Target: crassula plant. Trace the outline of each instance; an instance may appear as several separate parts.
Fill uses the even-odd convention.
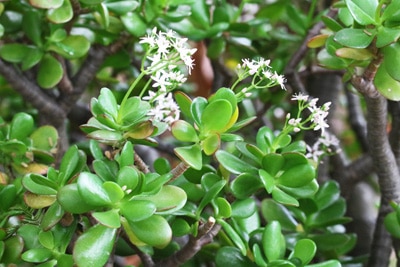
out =
[[[241,113],[243,102],[257,96],[261,92],[277,86],[281,90],[285,90],[285,78],[274,71],[269,61],[262,58],[244,59],[236,68],[236,78],[231,87],[218,88],[210,97],[190,97],[180,89],[193,67],[192,55],[196,50],[174,31],[161,32],[155,28],[140,40],[143,56],[138,77],[119,101],[112,89],[102,88],[99,95],[90,100],[91,119],[80,127],[90,140],[87,147],[70,146],[58,164],[54,164],[53,153],[58,137],[54,128],[46,126],[35,129],[33,118],[25,113],[17,114],[10,123],[0,122],[1,183],[0,190],[0,261],[3,266],[24,264],[42,266],[97,266],[112,265],[117,256],[138,255],[143,266],[199,266],[204,262],[213,262],[218,266],[341,266],[340,257],[351,249],[356,238],[352,235],[343,233],[346,206],[336,182],[317,183],[317,164],[325,153],[332,153],[338,141],[329,134],[326,119],[331,103],[317,106],[317,100],[302,94],[295,94],[291,99],[298,113],[287,114],[281,129],[272,129],[266,126],[259,128],[251,140],[241,133],[258,118]],[[159,157],[152,163],[145,163],[135,150],[137,146],[157,147],[161,138],[170,138],[175,157]],[[316,144],[311,147],[298,137],[304,130],[322,133]]]

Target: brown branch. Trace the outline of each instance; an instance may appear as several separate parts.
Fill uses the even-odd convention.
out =
[[[44,92],[36,83],[28,79],[24,74],[19,72],[15,67],[10,64],[0,60],[0,74],[9,82],[13,89],[17,91],[24,99],[28,103],[32,104],[46,120],[45,122],[53,125],[57,127],[61,125],[64,121],[66,115],[63,111],[57,104],[53,98],[46,94]]]
[[[181,175],[188,169],[189,169],[189,166],[183,162],[180,162],[175,168],[171,170],[171,174],[173,174],[173,177],[168,181],[171,182],[175,180]]]
[[[191,235],[187,244],[180,250],[168,258],[156,263],[155,267],[171,267],[180,266],[184,263],[190,259],[200,251],[203,246],[207,244],[212,242],[213,238],[217,235],[221,227],[217,224],[215,224],[215,218],[210,217],[207,222],[199,227],[198,235],[195,237]]]
[[[147,173],[151,172],[150,171],[148,167],[141,157],[135,152],[134,155],[134,162],[135,166],[137,166],[139,170],[146,174]]]
[[[357,139],[361,146],[364,152],[368,151],[367,130],[366,126],[367,127],[365,118],[361,108],[360,102],[360,98],[353,93],[348,90],[345,90],[348,106],[347,104],[350,125],[355,134]]]

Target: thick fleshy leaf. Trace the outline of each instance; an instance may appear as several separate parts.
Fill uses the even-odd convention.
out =
[[[256,173],[257,169],[251,165],[235,156],[228,152],[223,150],[220,150],[216,152],[217,161],[218,160],[219,161],[221,165],[229,171],[235,174],[250,173]]]
[[[125,195],[124,191],[122,189],[117,183],[111,181],[107,181],[103,183],[103,187],[107,193],[111,201],[111,202],[115,203],[120,201]]]
[[[214,207],[216,211],[217,217],[222,218],[227,218],[231,217],[232,213],[232,209],[230,204],[225,198],[219,197],[215,199],[214,203]]]
[[[396,43],[391,45],[387,46],[383,49],[384,59],[383,63],[387,72],[394,80],[399,81],[400,81],[400,76],[399,72],[400,64],[398,60],[397,60],[400,56],[400,44]]]
[[[9,139],[13,139],[22,140],[28,136],[29,135],[30,135],[33,130],[34,126],[34,121],[32,116],[26,113],[21,112],[16,114],[15,114],[11,122],[10,126],[9,135]]]
[[[201,148],[199,144],[193,144],[195,145],[184,147],[179,147],[174,149],[175,154],[184,162],[191,167],[197,170],[200,170],[202,166],[202,155]]]
[[[35,249],[31,249],[23,253],[21,256],[22,259],[27,262],[38,263],[44,262],[48,260],[52,257],[52,251],[46,248],[33,248]]]
[[[135,125],[135,127],[130,129],[129,131],[124,134],[125,139],[126,138],[139,139],[144,139],[152,135],[156,130],[153,123],[150,121],[144,121],[139,124]]]
[[[111,255],[112,250],[114,246],[114,242],[116,237],[117,229],[115,228],[110,228],[99,224],[90,228],[78,238],[75,244],[73,251],[73,256],[75,261],[78,266],[83,267],[103,266]]]
[[[134,222],[143,220],[148,218],[154,214],[156,210],[156,205],[152,202],[150,200],[132,199],[128,201],[126,201],[121,203],[120,207],[120,211],[123,216],[130,222]]]
[[[343,265],[337,260],[327,260],[329,261],[325,261],[320,263],[315,264],[307,265],[307,267],[340,267]]]
[[[173,133],[174,137],[180,141],[185,142],[198,142],[199,140],[197,133],[193,126],[187,122],[182,120],[178,120],[173,123],[171,127],[172,135]]]
[[[391,212],[385,217],[384,222],[385,227],[390,234],[394,237],[396,238],[400,238],[400,224],[397,218],[396,212]]]
[[[224,180],[220,180],[220,181],[215,183],[205,194],[198,207],[198,212],[200,212],[219,194],[224,187],[226,183],[226,181]]]
[[[72,183],[74,184],[69,184],[63,187],[58,191],[57,195],[57,199],[58,201],[65,211],[75,214],[79,214],[87,212],[94,209],[96,207],[95,205],[91,205],[85,202],[81,195],[79,194],[78,187],[76,183]]]
[[[307,223],[308,225],[317,226],[327,226],[335,224],[337,220],[343,218],[344,215],[346,210],[346,204],[345,199],[341,198],[334,203],[326,208],[315,213],[311,215],[307,218]]]
[[[139,179],[140,180],[138,171],[133,167],[131,166],[125,166],[119,170],[117,177],[117,183],[122,187],[126,186],[125,187],[132,190],[136,188],[136,187],[139,183]]]
[[[118,115],[118,107],[116,99],[114,95],[110,89],[103,87],[100,92],[100,94],[98,98],[98,103],[103,112],[110,115],[116,120]]]
[[[54,148],[56,147],[58,140],[58,133],[56,129],[52,126],[48,125],[45,125],[35,130],[30,136],[32,140],[32,146],[38,149],[46,150],[49,151]]]
[[[298,203],[297,199],[286,193],[277,187],[274,187],[272,191],[272,195],[273,199],[279,203],[286,205],[293,206],[299,206],[299,201]]]
[[[102,182],[100,178],[96,175],[88,172],[82,172],[79,176],[77,181],[79,193],[87,204],[97,206],[102,206],[110,204],[111,202],[106,190],[102,186]]]
[[[322,34],[313,37],[308,40],[307,45],[310,48],[318,48],[324,46],[327,38],[330,36],[326,34]]]
[[[26,55],[22,60],[21,69],[24,71],[29,69],[36,65],[42,60],[44,53],[43,51],[38,49],[35,47],[31,48],[30,48]]]
[[[52,56],[49,54],[45,54],[40,64],[37,77],[37,81],[40,86],[45,89],[49,89],[52,88],[57,85],[60,81],[63,75],[63,68],[60,62]]]
[[[22,61],[26,56],[29,51],[29,47],[23,44],[15,43],[11,43],[9,44],[5,44],[0,47],[0,57],[6,61],[14,63],[18,63]]]
[[[207,106],[208,102],[205,98],[201,97],[196,97],[192,102],[190,108],[190,110],[192,117],[197,125],[200,126],[202,125],[201,117],[206,106]],[[214,115],[215,117],[215,114]]]
[[[233,109],[229,101],[222,99],[218,99],[208,104],[203,111],[201,115],[201,119],[202,125],[201,131],[205,133],[212,132],[221,132],[229,123],[232,116]]]
[[[261,181],[265,188],[268,193],[271,194],[273,189],[274,189],[275,185],[275,181],[274,177],[264,170],[262,169],[260,169],[259,172],[259,174]]]
[[[345,0],[347,6],[354,19],[360,24],[363,25],[376,24],[375,19],[374,19],[378,1],[374,0]]]
[[[50,9],[48,10],[46,15],[47,19],[53,23],[58,24],[65,23],[69,21],[73,18],[73,11],[72,6],[70,0],[64,0],[62,5],[59,7],[54,9]]]
[[[50,229],[57,223],[61,220],[65,212],[64,211],[60,204],[57,201],[50,206],[44,215],[41,221],[41,223],[40,225],[43,230],[47,231]]]
[[[240,236],[235,230],[232,226],[225,221],[221,219],[217,219],[217,221],[230,239],[240,251],[243,256],[246,255],[246,251],[247,251],[246,245]]]
[[[256,265],[251,261],[250,261],[248,257],[244,256],[238,248],[230,246],[224,246],[219,249],[218,249],[215,261],[218,267],[228,266],[243,267],[255,267]]]
[[[143,36],[146,32],[147,27],[146,23],[141,16],[140,16],[135,12],[129,12],[121,16],[121,20],[127,31],[133,35],[137,37],[139,37]]]
[[[336,56],[331,55],[326,49],[323,49],[317,54],[318,64],[326,68],[337,70],[343,69],[347,67],[348,65],[344,59],[339,58]]]
[[[24,241],[20,235],[14,235],[4,241],[4,248],[3,255],[2,260],[1,258],[2,263],[9,264],[14,264],[20,260],[20,256],[24,248]]]
[[[254,199],[250,198],[247,199],[239,200],[234,201],[231,205],[232,211],[232,217],[237,218],[247,218],[249,217],[256,212],[258,208],[256,203]]]
[[[33,193],[27,192],[25,192],[24,197],[24,201],[26,204],[28,206],[35,209],[41,209],[45,207],[47,207],[53,204],[56,200],[56,199],[55,195],[38,195]]]
[[[262,235],[262,245],[264,253],[268,260],[268,261],[272,261],[280,259],[283,257],[286,249],[286,245],[285,240],[281,232],[281,226],[279,222],[277,221],[271,221],[265,228]]]
[[[120,217],[119,213],[117,209],[112,209],[107,211],[101,212],[93,212],[92,215],[98,222],[105,226],[112,228],[119,228],[121,225],[120,221]]]
[[[157,248],[163,248],[169,244],[171,240],[172,236],[172,231],[166,219],[159,215],[154,215],[142,221],[134,222],[130,222],[129,224],[133,232],[137,237],[140,240],[146,244],[153,246]]]
[[[316,177],[315,168],[310,164],[300,164],[298,165],[292,166],[292,167],[285,171],[278,177],[277,181],[278,183],[288,187],[299,187],[303,186],[307,184]]]
[[[123,137],[121,134],[121,133],[113,131],[107,130],[96,130],[88,134],[88,137],[96,140],[102,143],[113,145],[114,145],[120,141]]]
[[[371,34],[367,34],[364,29],[345,28],[336,33],[334,37],[334,40],[339,43],[345,46],[353,48],[367,48],[371,43],[375,36],[375,34],[369,33]]]
[[[139,6],[139,2],[134,0],[129,0],[131,1],[125,1],[109,2],[105,3],[106,7],[111,11],[119,15],[123,15],[129,12],[134,10]]]
[[[61,6],[63,4],[63,0],[30,0],[29,3],[33,6],[38,8],[47,9],[57,8]]]
[[[308,239],[302,239],[297,242],[296,243],[293,252],[290,254],[289,259],[299,259],[301,262],[302,266],[303,266],[309,263],[313,258],[315,254],[317,249],[316,245],[312,240]]]
[[[264,218],[268,221],[275,221],[273,220],[279,221],[283,230],[287,230],[292,231],[296,230],[297,222],[293,216],[286,207],[282,205],[271,199],[264,199],[261,204],[261,211]]]
[[[368,60],[373,58],[375,56],[367,49],[359,49],[343,47],[336,50],[336,54],[338,57],[350,59],[359,60]]]
[[[400,37],[400,29],[396,28],[392,28],[384,27],[383,26],[379,28],[378,29],[376,44],[377,48],[381,48],[392,43],[393,43],[397,42]]]
[[[326,208],[331,205],[335,202],[340,198],[340,189],[338,183],[332,180],[325,182],[321,187],[316,194],[314,198],[319,209],[321,210]]]
[[[184,93],[180,91],[179,91],[174,94],[174,98],[175,100],[179,106],[182,114],[186,116],[188,118],[192,118],[191,109],[191,105],[192,101],[189,96]]]
[[[375,86],[380,93],[385,97],[391,100],[395,101],[399,101],[400,99],[400,82],[392,78],[388,73],[386,69],[386,64],[382,64],[378,69],[378,70],[375,76],[374,83]]]
[[[23,13],[24,14],[22,20],[22,27],[25,33],[32,41],[35,45],[40,47],[42,44],[42,21],[43,23],[41,12],[38,12],[38,10],[33,9]]]
[[[211,155],[215,153],[220,147],[221,141],[220,137],[218,134],[214,133],[207,136],[208,137],[204,139],[201,145],[202,145],[203,150],[206,155]]]
[[[0,189],[0,200],[1,198],[0,206],[0,210],[2,211],[6,211],[13,205],[15,200],[16,200],[17,194],[17,190],[16,186],[12,184],[9,184]]]
[[[36,194],[43,195],[56,195],[57,193],[57,184],[56,184],[52,181],[41,175],[31,173],[23,177],[22,181],[22,185],[29,191]]]
[[[231,189],[233,193],[237,198],[242,199],[250,197],[253,194],[263,187],[263,185],[260,180],[258,176],[252,174],[244,173],[234,179],[231,184]]]

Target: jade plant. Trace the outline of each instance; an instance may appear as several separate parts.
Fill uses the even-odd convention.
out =
[[[113,261],[114,255],[138,254],[144,266],[173,266],[191,262],[202,246],[214,240],[211,247],[206,246],[201,250],[214,255],[216,265],[256,266],[340,266],[339,257],[352,248],[354,237],[340,234],[329,228],[347,222],[344,216],[345,204],[339,196],[337,185],[329,183],[320,188],[316,178],[316,167],[320,157],[337,140],[329,139],[327,119],[329,103],[317,107],[317,100],[301,94],[296,95],[291,99],[298,102],[298,112],[294,116],[288,113],[282,130],[276,132],[265,126],[258,130],[254,142],[245,139],[239,132],[257,118],[240,116],[241,103],[260,91],[279,86],[280,90],[285,90],[284,77],[273,70],[268,59],[246,59],[236,67],[237,79],[230,88],[222,87],[209,97],[191,97],[177,89],[185,81],[193,66],[192,54],[196,51],[174,31],[163,32],[154,29],[141,40],[144,51],[140,74],[120,102],[110,88],[102,88],[98,97],[93,97],[90,103],[92,117],[81,128],[90,140],[86,150],[75,145],[70,146],[58,164],[51,165],[57,138],[54,128],[44,126],[34,130],[33,117],[24,113],[17,114],[9,124],[3,121],[1,151],[4,155],[2,165],[11,175],[4,174],[0,194],[2,198],[1,237],[1,262],[7,264],[24,262],[44,266],[102,266]],[[168,134],[175,139],[175,164],[166,158],[159,157],[150,169],[135,151],[136,145],[158,146],[158,136]],[[305,141],[292,139],[296,133],[308,130],[321,132],[321,153],[317,155],[307,152]],[[182,246],[176,241],[178,237],[189,237],[189,244]],[[140,80],[147,76],[149,81],[139,87]],[[131,95],[135,89],[140,91],[137,95]],[[262,199],[261,205],[257,204],[257,199]],[[211,252],[214,245],[219,250]],[[333,249],[336,253],[325,253]]]

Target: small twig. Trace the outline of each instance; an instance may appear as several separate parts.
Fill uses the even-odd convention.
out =
[[[189,169],[189,166],[183,162],[180,162],[175,168],[171,170],[171,174],[173,174],[173,176],[170,180],[169,182],[171,182],[175,180],[181,175],[188,169]]]
[[[151,172],[150,171],[148,167],[141,157],[135,152],[134,155],[134,162],[135,166],[137,166],[139,170],[146,174],[147,173]]]
[[[125,241],[136,253],[139,256],[144,267],[153,267],[154,265],[154,263],[150,255],[147,254],[142,251],[134,245],[132,244],[127,235],[123,230],[121,233],[121,236]]]

